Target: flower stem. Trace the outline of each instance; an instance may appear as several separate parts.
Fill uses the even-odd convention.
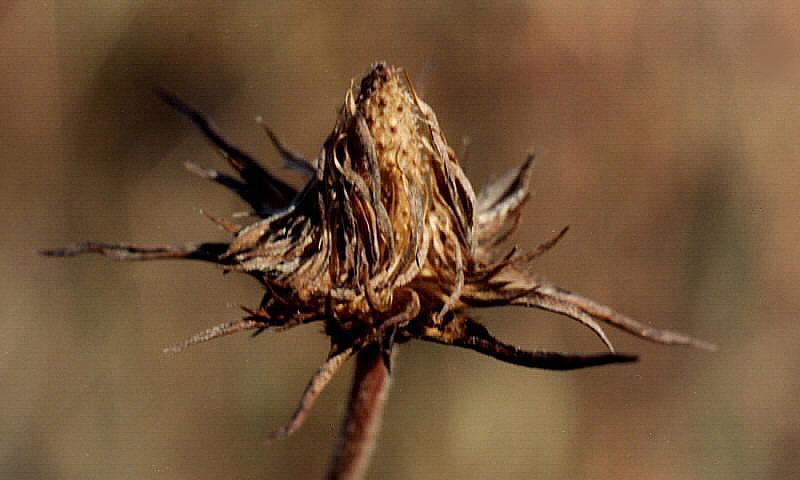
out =
[[[366,471],[379,429],[383,406],[388,389],[390,377],[380,348],[375,345],[366,348],[357,354],[355,373],[346,415],[341,428],[339,442],[334,452],[326,478],[330,480],[349,480],[362,478]]]

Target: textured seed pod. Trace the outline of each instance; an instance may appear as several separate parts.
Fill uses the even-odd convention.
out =
[[[328,358],[310,382],[291,421],[275,435],[287,435],[298,429],[318,394],[348,357],[369,347],[382,349],[388,367],[392,345],[417,339],[475,350],[503,361],[529,367],[562,370],[633,361],[635,356],[616,353],[600,325],[606,323],[651,341],[712,349],[711,345],[674,332],[653,329],[583,297],[560,288],[532,273],[532,261],[555,245],[567,230],[530,251],[502,247],[519,222],[532,174],[533,156],[476,195],[440,128],[433,110],[418,97],[404,70],[378,63],[347,93],[334,128],[313,163],[283,147],[269,127],[265,130],[288,165],[308,174],[307,184],[297,192],[222,138],[204,116],[165,91],[161,97],[196,124],[238,174],[238,178],[190,164],[190,171],[228,187],[250,205],[257,220],[243,227],[226,220],[211,218],[235,236],[231,242],[194,244],[181,247],[141,247],[91,242],[44,253],[57,257],[92,252],[127,260],[170,258],[197,259],[219,264],[226,270],[248,273],[262,284],[266,292],[258,308],[246,308],[246,318],[210,328],[169,349],[174,351],[240,330],[279,330],[310,322],[323,322],[332,347]],[[605,344],[609,352],[585,355],[523,350],[495,339],[484,326],[467,316],[464,309],[503,305],[537,307],[567,316],[589,327]]]

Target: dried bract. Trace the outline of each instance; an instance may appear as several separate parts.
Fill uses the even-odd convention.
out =
[[[246,318],[208,329],[169,349],[173,351],[241,330],[281,330],[311,322],[322,322],[331,342],[330,355],[308,385],[294,417],[275,435],[284,436],[298,429],[318,394],[347,359],[367,346],[381,347],[387,367],[393,345],[415,339],[467,348],[507,362],[534,368],[562,370],[633,361],[635,356],[616,353],[600,325],[606,323],[653,342],[710,348],[714,346],[677,333],[653,329],[532,274],[531,262],[556,244],[566,231],[527,253],[501,247],[519,222],[531,179],[533,156],[476,195],[439,126],[433,110],[419,98],[404,71],[381,63],[374,65],[358,85],[347,92],[335,126],[313,163],[284,147],[270,129],[265,130],[287,164],[310,177],[299,192],[260,166],[249,156],[226,142],[202,115],[167,92],[160,92],[165,101],[190,118],[235,170],[239,178],[191,164],[188,169],[230,189],[249,204],[258,220],[243,227],[231,221],[211,218],[234,236],[230,243],[208,243],[178,247],[144,248],[121,244],[87,243],[44,253],[57,256],[97,253],[125,260],[180,258],[203,260],[221,265],[227,271],[245,272],[259,281],[266,291],[258,307],[246,310]],[[536,307],[565,315],[589,327],[605,343],[608,353],[579,355],[523,350],[495,339],[484,326],[468,316],[466,309],[504,305]]]

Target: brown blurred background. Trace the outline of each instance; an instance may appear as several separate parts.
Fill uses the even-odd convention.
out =
[[[290,440],[265,446],[265,435],[288,418],[308,378],[326,354],[326,341],[316,326],[251,339],[242,334],[167,356],[161,349],[205,327],[240,317],[237,304],[257,304],[261,290],[250,280],[195,263],[124,264],[93,257],[60,261],[38,257],[35,250],[87,239],[159,244],[227,238],[197,212],[225,215],[243,208],[230,194],[182,170],[185,159],[222,168],[221,162],[190,124],[156,100],[151,87],[167,86],[210,114],[230,138],[280,171],[279,161],[253,119],[260,114],[289,143],[312,158],[330,128],[349,82],[379,58],[407,68],[457,150],[464,136],[472,141],[465,169],[478,187],[520,161],[533,145],[542,152],[518,244],[534,246],[568,223],[572,228],[565,241],[538,263],[542,275],[656,326],[677,329],[720,344],[719,353],[657,346],[610,331],[620,350],[641,353],[638,364],[564,373],[529,370],[456,349],[415,342],[402,349],[370,478],[782,479],[797,476],[800,429],[796,397],[800,396],[800,298],[794,292],[800,280],[798,126],[800,122],[800,10],[793,1],[771,2],[769,7],[713,1],[679,1],[663,7],[634,2],[390,2],[386,3],[190,2],[176,6],[122,0],[113,2],[4,2],[0,8],[0,210],[4,232],[0,237],[0,478],[66,478],[319,478],[324,471],[342,412],[351,370],[347,369],[323,395],[305,427]],[[502,309],[479,315],[502,338],[529,348],[600,352],[602,345],[589,332],[563,318],[534,311]]]

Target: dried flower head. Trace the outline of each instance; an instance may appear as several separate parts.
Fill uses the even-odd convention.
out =
[[[205,243],[175,247],[145,248],[122,244],[85,243],[44,253],[57,257],[96,253],[124,260],[179,258],[201,260],[221,265],[225,271],[246,272],[262,284],[266,292],[257,308],[246,308],[246,318],[210,328],[167,350],[179,351],[191,345],[243,330],[281,330],[312,322],[322,322],[332,344],[329,356],[310,382],[292,419],[277,435],[287,435],[299,428],[315,399],[347,358],[368,347],[380,349],[388,369],[392,345],[415,339],[470,349],[507,362],[534,368],[565,370],[636,360],[635,356],[616,353],[600,325],[606,323],[653,342],[714,348],[708,344],[674,332],[652,329],[586,298],[556,286],[531,272],[532,261],[555,245],[567,229],[533,250],[503,249],[502,245],[517,226],[528,192],[534,155],[476,195],[440,128],[433,110],[418,97],[404,70],[377,63],[358,84],[348,89],[335,126],[313,163],[283,147],[269,127],[264,129],[287,164],[310,177],[299,192],[257,164],[251,157],[226,142],[203,115],[167,92],[159,92],[164,100],[193,121],[238,174],[238,178],[188,163],[191,171],[227,187],[249,204],[256,220],[245,227],[216,217],[211,219],[234,235],[231,243]],[[525,350],[499,341],[468,314],[466,309],[506,305],[535,307],[561,314],[585,324],[605,343],[608,353],[581,355]]]

